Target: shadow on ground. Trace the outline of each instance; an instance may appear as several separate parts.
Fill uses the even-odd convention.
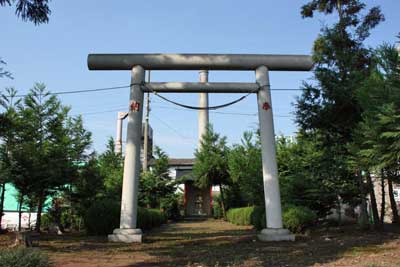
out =
[[[244,266],[248,267],[257,266],[319,266],[400,266],[400,229],[391,227],[390,232],[366,232],[355,230],[355,226],[325,229],[315,229],[309,236],[298,236],[296,242],[261,242],[256,239],[256,231],[249,226],[236,226],[223,221],[211,219],[207,220],[191,220],[168,224],[145,234],[144,243],[136,244],[108,243],[105,238],[76,236],[52,237],[44,238],[40,243],[41,250],[46,251],[58,266],[117,266],[121,267],[180,266]],[[367,265],[378,262],[378,265]]]
[[[296,242],[270,242],[264,243],[257,240],[255,231],[251,229],[230,229],[226,230],[220,227],[211,228],[214,224],[225,225],[225,222],[205,221],[198,222],[187,221],[171,225],[166,229],[149,234],[145,241],[147,244],[159,243],[158,247],[147,252],[158,259],[164,258],[169,260],[164,262],[162,266],[310,266],[319,265],[323,266],[343,258],[347,261],[348,266],[362,266],[358,259],[364,254],[372,256],[382,253],[397,252],[400,248],[396,246],[380,246],[389,241],[398,240],[400,236],[398,233],[386,232],[368,232],[354,229],[354,226],[318,230],[309,236],[298,236]],[[131,267],[140,266],[161,266],[159,261],[140,263],[126,265]]]

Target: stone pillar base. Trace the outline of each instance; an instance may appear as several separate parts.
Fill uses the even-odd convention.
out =
[[[115,229],[112,234],[108,235],[108,240],[111,242],[115,242],[134,243],[141,243],[142,241],[142,233],[141,229]]]
[[[288,229],[278,228],[280,229],[269,228],[265,228],[267,229],[263,229],[257,236],[260,241],[265,241],[263,242],[272,241],[295,241],[295,235],[291,234],[289,230]]]

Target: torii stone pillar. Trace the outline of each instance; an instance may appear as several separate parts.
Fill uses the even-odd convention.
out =
[[[275,138],[272,107],[268,70],[266,66],[261,66],[256,69],[256,80],[261,89],[257,92],[258,111],[259,117],[262,158],[262,166],[263,176],[266,217],[266,224],[267,228],[263,229],[259,235],[258,233],[258,238],[263,241],[285,241],[283,240],[293,241],[296,237],[286,229],[283,229],[280,193],[276,155]]]
[[[207,110],[199,110],[198,119],[198,147],[196,148],[200,149],[202,137],[207,131],[207,127],[209,123],[209,111]],[[199,107],[207,107],[208,105],[208,93],[199,93]],[[207,83],[208,81],[208,74],[209,74],[208,70],[201,70],[199,73],[199,82],[202,83]]]
[[[140,159],[141,138],[142,134],[143,98],[143,92],[140,85],[144,82],[145,74],[144,68],[138,65],[132,68],[132,79],[130,91],[130,101],[127,126],[127,139],[126,143],[122,191],[120,225],[120,228],[114,230],[112,234],[108,236],[109,241],[130,243],[133,242],[142,242],[142,230],[137,228],[138,189],[141,164]]]

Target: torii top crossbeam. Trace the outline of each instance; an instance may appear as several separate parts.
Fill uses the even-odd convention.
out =
[[[88,68],[91,70],[131,70],[134,65],[139,65],[148,70],[254,70],[261,66],[265,66],[272,71],[308,71],[312,68],[313,64],[311,56],[305,55],[278,55],[232,54],[89,54],[88,59]]]

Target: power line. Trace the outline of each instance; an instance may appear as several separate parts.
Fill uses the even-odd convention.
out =
[[[101,111],[86,112],[74,114],[72,115],[93,115],[120,111],[126,109],[126,106],[121,106],[120,108],[114,109],[101,110]],[[230,112],[210,111],[210,113],[222,115],[248,116],[253,117],[258,115],[258,113],[250,113]],[[153,103],[153,107],[156,108],[173,110],[184,111],[194,111],[182,108],[166,107],[168,106],[154,105]],[[292,117],[291,115],[287,114],[288,115],[282,114],[274,114],[275,117]]]
[[[155,118],[163,124],[168,128],[178,135],[180,137],[187,140],[193,141],[193,139],[182,135],[180,132],[161,119],[153,113],[154,118]]]
[[[48,93],[51,95],[65,95],[69,94],[86,93],[98,92],[116,90],[120,89],[129,88],[132,86],[130,85],[126,85],[122,86],[106,87],[101,88],[87,89],[82,89],[66,91],[52,92]],[[297,88],[272,88],[269,90],[274,91],[302,91],[305,89]],[[20,95],[16,95],[14,96],[20,98],[28,96],[28,94],[21,94]]]
[[[225,112],[215,111],[211,111],[209,112],[215,114],[230,115],[249,116],[256,116],[259,114],[257,113],[249,113],[231,112]],[[183,111],[194,111],[192,110],[181,108],[177,108],[164,106],[156,105],[153,104],[153,107],[164,109],[176,110]],[[291,115],[287,114],[288,115],[280,114],[272,114],[276,117],[292,117]]]
[[[118,108],[120,109],[114,109],[99,111],[92,112],[88,112],[76,114],[77,115],[86,115],[84,116],[91,115],[100,114],[112,112],[116,112],[121,111],[122,108]]]
[[[71,94],[82,93],[86,93],[97,92],[114,90],[126,88],[130,88],[131,85],[127,85],[123,86],[119,86],[109,87],[90,89],[83,89],[79,90],[63,91],[55,92],[51,93],[50,91],[49,95],[62,95]],[[21,95],[17,95],[14,97],[24,97],[28,96],[28,94],[25,94]]]

